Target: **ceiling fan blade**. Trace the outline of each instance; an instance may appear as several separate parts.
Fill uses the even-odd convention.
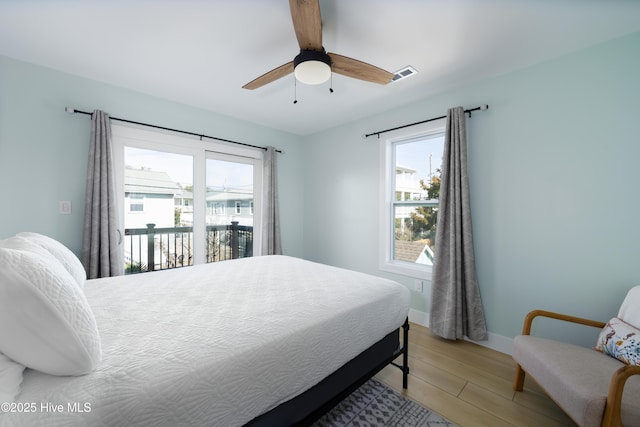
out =
[[[251,90],[261,87],[265,85],[283,77],[289,74],[293,73],[294,69],[293,60],[276,68],[264,74],[248,83],[243,86],[243,88]]]
[[[332,53],[328,53],[328,54],[332,61],[332,71],[345,76],[379,84],[386,84],[391,82],[394,74],[380,68],[352,58]]]
[[[289,0],[291,13],[293,24],[300,49],[321,51],[323,50],[322,41],[322,28],[320,10],[318,0]]]

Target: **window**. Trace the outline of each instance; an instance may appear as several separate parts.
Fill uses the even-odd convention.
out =
[[[260,224],[254,224],[248,208],[250,202],[259,216],[261,204],[262,151],[233,146],[152,130],[142,129],[113,123],[112,130],[118,199],[122,204],[120,221],[124,224],[124,237],[125,273],[132,273],[171,268],[248,256],[259,254]]]
[[[144,210],[144,194],[129,193],[129,211],[132,212],[143,212]]]
[[[434,256],[436,222],[437,218],[444,139],[444,129],[440,127],[415,135],[391,139],[383,142],[381,158],[384,163],[382,181],[381,245],[380,264],[381,269],[420,278],[431,272]]]

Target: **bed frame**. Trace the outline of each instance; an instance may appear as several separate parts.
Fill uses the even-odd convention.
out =
[[[262,414],[246,424],[247,427],[278,426],[308,426],[321,417],[341,401],[389,364],[399,368],[403,374],[403,388],[407,389],[409,372],[408,359],[408,338],[409,324],[407,318],[402,326],[403,334],[402,345],[400,341],[400,329],[395,330],[373,345],[312,388],[266,413]],[[402,365],[398,365],[393,361],[402,354]]]

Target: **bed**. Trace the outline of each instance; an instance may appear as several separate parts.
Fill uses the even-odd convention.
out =
[[[132,426],[163,425],[217,425],[224,426],[309,424],[382,368],[401,356],[405,385],[408,372],[406,340],[408,327],[409,291],[403,286],[390,280],[286,256],[262,256],[156,272],[85,281],[82,291],[93,314],[99,335],[100,359],[89,373],[82,375],[50,375],[35,369],[24,370],[21,388],[8,412],[0,413],[0,425],[19,426],[127,425]]]

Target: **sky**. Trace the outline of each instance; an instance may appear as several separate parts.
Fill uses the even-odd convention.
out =
[[[166,171],[173,180],[184,185],[193,185],[193,160],[192,156],[164,152],[130,147],[125,147],[125,165],[138,169],[142,167],[151,169],[155,171]]]
[[[125,165],[137,168],[144,167],[154,170],[167,172],[172,179],[184,186],[193,184],[193,160],[191,156],[131,147],[125,147]],[[431,154],[431,170],[434,175],[437,169],[441,168],[444,137],[440,135],[434,138],[414,140],[403,143],[396,144],[396,164],[417,170],[417,180],[428,178],[430,168],[429,159]],[[253,184],[252,165],[207,159],[207,187],[239,188],[246,189],[251,188]]]
[[[437,169],[441,168],[443,151],[444,136],[440,135],[427,139],[411,140],[405,143],[396,144],[396,165],[408,167],[416,170],[418,179],[427,179],[429,175],[430,165],[429,158],[431,154],[431,170],[434,175]]]
[[[134,168],[144,167],[157,171],[167,172],[172,179],[184,186],[193,184],[193,157],[185,155],[131,147],[125,147],[125,164]],[[251,189],[253,185],[252,165],[211,159],[207,159],[207,174],[206,178],[208,187],[217,187]]]

